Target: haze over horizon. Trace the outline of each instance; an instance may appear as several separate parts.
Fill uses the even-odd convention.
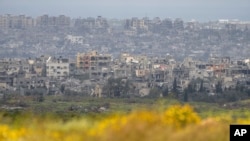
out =
[[[244,21],[250,21],[250,0],[208,0],[210,1],[202,0],[156,0],[152,1],[136,0],[93,0],[89,1],[85,0],[76,0],[72,1],[68,0],[0,0],[0,14],[10,14],[17,15],[22,14],[34,17],[46,14],[53,16],[60,15],[64,15],[69,16],[73,18],[84,17],[91,17],[102,16],[108,18],[115,18],[122,19],[120,18],[143,17],[147,16],[151,18],[156,17],[164,18],[168,17],[173,18],[181,18],[187,20],[195,19],[199,21],[206,21],[222,19],[238,19]]]

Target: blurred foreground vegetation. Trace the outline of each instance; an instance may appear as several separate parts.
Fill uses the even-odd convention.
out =
[[[110,141],[114,140],[125,141],[129,140],[134,141],[153,141],[173,141],[180,141],[184,140],[189,141],[229,141],[229,124],[241,123],[250,124],[250,113],[249,109],[250,101],[248,100],[231,103],[227,103],[222,105],[205,103],[186,103],[180,102],[174,99],[146,99],[132,98],[124,99],[88,98],[64,101],[60,96],[56,97],[45,97],[44,102],[33,102],[26,99],[26,103],[19,102],[24,106],[13,108],[17,102],[7,103],[9,107],[1,108],[0,117],[0,140],[7,141],[68,141],[80,141],[84,140],[99,141]]]

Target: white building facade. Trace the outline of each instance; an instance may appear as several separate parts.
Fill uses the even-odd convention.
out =
[[[51,58],[51,57],[47,60],[46,65],[46,73],[47,77],[56,78],[60,79],[61,78],[68,77],[69,75],[69,59],[61,58],[63,57],[55,58]]]

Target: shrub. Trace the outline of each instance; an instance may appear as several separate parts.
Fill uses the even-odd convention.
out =
[[[13,121],[8,124],[0,124],[0,141],[4,140],[9,141],[17,141],[21,140],[30,141],[34,140],[39,141],[47,140],[52,141],[66,141],[70,140],[79,141],[83,140],[88,141],[110,141],[114,140],[125,141],[137,141],[141,140],[146,141],[173,141],[171,140],[178,141],[187,140],[198,141],[202,140],[209,141],[213,141],[217,140],[224,141],[229,140],[229,124],[234,122],[239,123],[249,123],[250,121],[245,119],[241,119],[233,120],[224,116],[214,118],[210,118],[202,120],[200,118],[189,105],[180,106],[180,105],[171,106],[167,109],[163,111],[159,110],[139,110],[126,114],[114,114],[99,118],[83,117],[79,119],[72,119],[66,122],[56,119],[50,117],[46,118],[32,117],[25,117],[22,124],[15,125]]]

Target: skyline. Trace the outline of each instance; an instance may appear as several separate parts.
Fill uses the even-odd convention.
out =
[[[84,0],[76,0],[72,1],[66,0],[52,0],[54,1],[46,0],[41,1],[39,0],[2,0],[0,3],[0,15],[7,14],[19,15],[22,14],[34,17],[42,15],[47,14],[52,16],[63,15],[69,16],[73,18],[86,17],[91,17],[102,16],[108,18],[115,18],[122,19],[120,18],[143,17],[147,17],[152,18],[156,17],[165,18],[181,18],[187,21],[193,19],[200,21],[206,21],[222,19],[237,19],[245,21],[250,21],[250,16],[247,14],[250,13],[250,1],[246,0],[219,0],[221,1],[212,0],[208,1],[204,0],[177,0],[173,1],[169,0],[160,0],[148,1],[146,2],[142,0],[107,0],[103,1],[97,0],[88,1]]]

